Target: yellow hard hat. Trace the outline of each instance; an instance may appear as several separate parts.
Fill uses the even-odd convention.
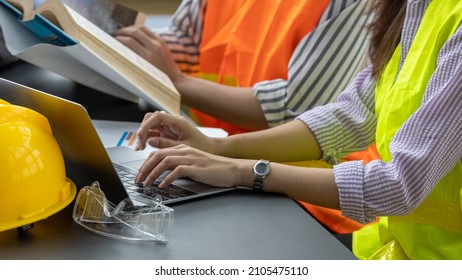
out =
[[[72,202],[76,194],[76,186],[72,181],[66,178],[65,166],[63,156],[59,146],[53,135],[47,118],[37,112],[27,108],[10,104],[0,99],[0,133],[1,137],[0,152],[0,231],[22,227],[46,218],[60,211]]]

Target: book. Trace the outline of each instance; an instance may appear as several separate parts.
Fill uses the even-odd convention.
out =
[[[145,102],[160,110],[164,110],[175,115],[180,115],[180,95],[167,75],[124,45],[88,19],[67,5],[62,1],[84,1],[82,0],[47,0],[34,8],[34,0],[0,0],[0,24],[4,33],[5,44],[10,53],[28,62],[60,74],[80,83],[106,93],[134,102]]]
[[[31,31],[36,35],[47,42],[55,45],[64,46],[72,45],[78,43],[76,40],[67,34],[59,28],[51,23],[46,18],[39,14],[35,14],[34,10],[29,7],[26,7],[27,1],[11,1],[11,4],[7,2],[2,3],[6,8],[10,10],[20,21],[22,25]]]

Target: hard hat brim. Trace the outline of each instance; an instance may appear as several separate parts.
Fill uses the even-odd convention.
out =
[[[67,206],[73,201],[76,196],[77,192],[77,188],[74,182],[68,178],[66,178],[66,182],[64,182],[70,186],[60,194],[59,201],[46,209],[43,209],[33,215],[23,216],[25,215],[20,215],[17,220],[11,221],[6,223],[0,224],[0,232],[5,231],[10,229],[19,228],[26,225],[34,223],[41,220],[45,219],[54,214],[55,214],[63,209]]]

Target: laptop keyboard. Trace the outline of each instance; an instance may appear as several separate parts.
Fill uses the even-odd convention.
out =
[[[180,198],[197,194],[197,193],[190,190],[184,187],[175,184],[171,184],[166,187],[161,189],[158,186],[162,180],[158,178],[151,186],[143,186],[139,184],[135,183],[136,174],[133,173],[133,171],[117,163],[113,163],[114,166],[121,180],[129,195],[132,199],[136,199],[137,197],[141,197],[149,199],[152,199],[160,195],[163,201]]]

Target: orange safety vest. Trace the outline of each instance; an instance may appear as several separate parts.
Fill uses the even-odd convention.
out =
[[[199,62],[200,72],[199,77],[205,79],[232,86],[249,87],[260,81],[278,79],[287,79],[289,61],[295,49],[304,36],[313,30],[330,2],[326,0],[295,0],[291,1],[275,0],[208,0],[204,21],[204,26],[200,48],[200,58]],[[235,134],[250,131],[245,129],[217,119],[191,108],[190,115],[200,126],[219,127],[231,134]]]

